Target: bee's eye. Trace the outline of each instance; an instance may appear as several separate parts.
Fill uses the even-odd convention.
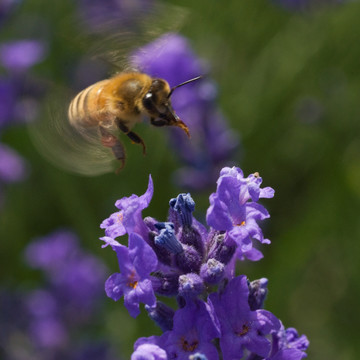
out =
[[[147,110],[151,112],[156,112],[156,107],[154,103],[154,98],[152,92],[147,92],[142,101],[143,105],[146,109]]]

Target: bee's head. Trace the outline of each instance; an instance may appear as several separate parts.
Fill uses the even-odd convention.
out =
[[[172,107],[170,98],[174,90],[179,87],[193,81],[200,79],[200,75],[199,77],[189,80],[174,87],[170,89],[169,84],[165,80],[157,78],[153,79],[152,83],[149,90],[145,95],[142,101],[144,107],[147,111],[151,117],[164,120],[164,125],[177,126],[183,129],[189,137],[189,131],[187,127],[179,118],[174,111]]]
[[[149,90],[145,95],[142,101],[145,108],[151,116],[161,117],[161,114],[164,114],[168,112],[168,108],[171,107],[171,102],[168,96],[171,91],[169,84],[165,80],[156,78],[152,80],[152,83]]]

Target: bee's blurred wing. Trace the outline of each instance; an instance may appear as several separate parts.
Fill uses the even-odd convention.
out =
[[[52,97],[45,102],[49,105],[42,115],[34,122],[29,124],[29,132],[33,142],[41,154],[57,167],[76,173],[88,176],[103,174],[114,170],[114,156],[110,149],[104,148],[101,143],[99,131],[97,127],[82,132],[72,127],[68,121],[66,105],[58,105],[59,99],[64,98],[64,93],[50,96]]]
[[[139,48],[166,33],[179,31],[188,16],[188,11],[183,7],[168,4],[149,2],[148,6],[142,6],[135,10],[134,14],[126,19],[117,18],[105,21],[99,21],[97,25],[90,28],[81,26],[88,29],[80,34],[80,41],[91,57],[100,59],[122,71],[129,66],[129,55]]]

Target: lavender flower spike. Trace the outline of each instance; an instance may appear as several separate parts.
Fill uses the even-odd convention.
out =
[[[144,303],[152,307],[156,305],[156,299],[150,278],[150,273],[156,270],[157,264],[157,259],[155,254],[151,248],[139,235],[132,233],[129,237],[129,248],[120,244],[116,241],[108,237],[101,238],[102,240],[112,247],[117,254],[121,273],[115,273],[108,278],[105,285],[105,289],[108,296],[117,302],[124,295],[124,303],[130,314],[134,318],[138,316],[140,312],[139,307],[139,302]]]
[[[300,360],[305,357],[308,344],[306,336],[298,336],[296,330],[291,328],[285,330],[278,319],[270,312],[263,309],[267,291],[268,280],[263,278],[250,282],[245,275],[236,276],[236,262],[245,258],[254,261],[259,260],[263,254],[252,245],[253,239],[267,244],[271,242],[264,238],[258,222],[270,216],[267,210],[257,203],[261,198],[272,198],[275,191],[269,187],[261,188],[262,180],[257,172],[245,178],[242,169],[225,167],[221,170],[216,192],[210,196],[210,206],[207,212],[207,224],[203,225],[192,215],[196,204],[189,194],[181,194],[170,200],[167,221],[160,222],[151,216],[141,220],[141,210],[148,205],[152,194],[152,184],[150,180],[147,192],[141,197],[124,198],[118,202],[121,213],[121,225],[108,222],[106,231],[125,231],[129,233],[129,248],[119,244],[113,237],[106,236],[101,239],[117,252],[121,273],[112,275],[106,283],[107,294],[116,301],[124,295],[125,305],[133,317],[139,314],[139,301],[144,303],[149,316],[163,331],[163,335],[137,339],[131,360],[160,360],[167,359],[188,360],[261,360]],[[176,297],[178,310],[171,308],[157,300],[154,295]]]

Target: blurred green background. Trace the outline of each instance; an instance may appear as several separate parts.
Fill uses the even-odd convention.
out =
[[[262,177],[264,186],[272,186],[276,192],[275,199],[262,201],[272,216],[264,224],[264,233],[273,243],[262,248],[265,257],[258,263],[243,262],[238,269],[252,279],[266,276],[269,280],[269,292],[266,307],[282,320],[286,327],[293,326],[310,338],[309,359],[356,359],[360,349],[357,339],[360,316],[357,308],[360,292],[359,278],[360,202],[360,40],[360,2],[350,2],[332,6],[324,5],[312,11],[291,12],[267,0],[243,0],[223,2],[211,0],[180,0],[171,2],[189,8],[189,18],[180,31],[189,39],[195,53],[211,65],[211,77],[218,83],[219,105],[229,121],[230,127],[241,136],[241,149],[233,159],[247,174],[258,171]],[[101,250],[99,224],[115,210],[114,201],[134,193],[140,195],[145,191],[149,172],[153,176],[155,187],[153,200],[144,213],[165,221],[169,199],[186,190],[178,188],[171,182],[172,172],[180,165],[174,152],[164,151],[167,146],[166,129],[155,129],[141,123],[137,130],[147,142],[148,155],[144,158],[138,148],[127,143],[128,163],[119,176],[110,174],[89,178],[66,173],[45,161],[32,143],[26,126],[12,126],[2,136],[2,141],[15,149],[28,161],[30,172],[26,181],[6,186],[6,202],[0,214],[0,279],[3,286],[24,289],[40,282],[39,276],[23,264],[22,249],[33,237],[47,234],[59,227],[65,226],[73,229],[81,238],[83,246],[104,260],[112,273],[117,270],[116,258],[110,249]],[[73,30],[64,19],[75,7],[69,0],[50,1],[32,0],[23,2],[1,30],[0,42],[26,38],[44,39],[48,45],[48,57],[31,71],[31,77],[67,86],[74,66],[78,66],[80,51],[69,45]],[[133,343],[139,336],[147,336],[160,333],[145,315],[134,321],[124,310],[121,302],[115,303],[106,297],[107,315],[104,321],[104,333],[128,359]],[[215,187],[191,194],[196,202],[195,216],[202,219],[208,205],[208,197]]]

